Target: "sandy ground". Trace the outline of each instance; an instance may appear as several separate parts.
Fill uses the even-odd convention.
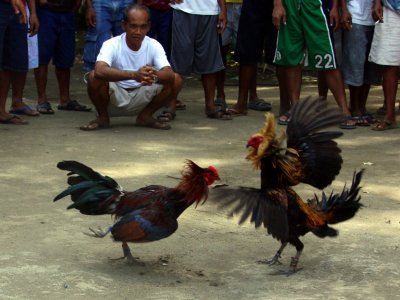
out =
[[[350,181],[354,170],[365,167],[367,171],[363,180],[362,203],[366,206],[353,219],[335,226],[341,233],[334,239],[319,239],[310,234],[303,238],[305,249],[299,264],[303,269],[292,277],[276,276],[277,272],[285,269],[295,251],[293,247],[288,247],[283,255],[284,266],[273,267],[257,264],[258,260],[272,257],[280,244],[261,229],[255,230],[250,223],[238,227],[236,219],[230,219],[212,203],[190,208],[179,218],[180,226],[174,235],[162,241],[149,244],[133,244],[131,249],[145,265],[140,266],[109,260],[122,254],[120,245],[109,238],[100,239],[90,238],[82,233],[89,227],[106,226],[113,222],[109,216],[90,217],[66,209],[69,199],[53,203],[54,196],[66,187],[66,174],[56,168],[57,161],[72,159],[85,163],[97,170],[114,178],[128,191],[153,183],[173,186],[177,182],[166,175],[178,176],[185,158],[191,159],[202,165],[214,165],[219,171],[224,182],[233,185],[259,186],[258,175],[244,159],[246,139],[263,125],[263,112],[249,111],[248,117],[239,117],[232,121],[218,121],[204,118],[203,93],[198,83],[192,81],[183,91],[180,97],[188,106],[186,111],[179,112],[171,131],[160,131],[135,127],[131,118],[114,119],[112,129],[90,133],[79,131],[77,127],[94,118],[92,113],[56,111],[54,116],[43,115],[38,118],[29,118],[30,126],[1,126],[0,160],[1,164],[0,184],[1,220],[0,249],[0,299],[312,299],[400,299],[400,205],[399,168],[400,130],[376,132],[364,127],[346,131],[338,141],[343,151],[344,164],[341,173],[327,192],[333,189],[337,192]],[[72,95],[84,103],[89,103],[82,81],[82,72],[74,70]],[[275,114],[278,107],[278,91],[277,87],[261,86],[258,94],[273,103]],[[374,88],[367,106],[371,112],[381,105],[382,91]],[[296,186],[296,191],[305,198],[311,197],[316,190],[306,185]],[[35,87],[30,73],[25,97],[35,99]],[[52,78],[49,83],[49,93],[52,102],[56,106],[56,85]],[[228,86],[228,102],[234,103],[237,91],[237,86]],[[315,94],[316,86],[306,85],[302,95]]]

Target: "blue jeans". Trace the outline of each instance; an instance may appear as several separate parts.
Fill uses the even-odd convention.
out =
[[[20,24],[19,20],[19,16],[15,14],[10,4],[0,1],[0,70],[5,70],[19,72],[24,72],[28,71],[28,59],[27,36],[28,28],[26,24]]]
[[[96,15],[96,26],[88,29],[85,36],[85,44],[83,54],[84,65],[83,66],[84,71],[93,71],[96,60],[98,54],[104,41],[105,41],[114,36],[120,35],[123,31],[121,24],[125,8],[130,4],[136,2],[131,0],[94,0],[93,4]]]

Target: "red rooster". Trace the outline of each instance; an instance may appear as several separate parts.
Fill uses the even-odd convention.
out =
[[[122,242],[123,258],[134,261],[127,242],[147,242],[156,241],[167,237],[174,233],[178,227],[177,218],[192,204],[204,203],[208,196],[208,186],[219,180],[218,172],[214,167],[202,168],[187,159],[180,183],[174,189],[159,185],[152,185],[144,187],[132,192],[123,191],[112,178],[99,174],[92,169],[76,161],[63,161],[58,163],[57,167],[62,170],[67,170],[69,187],[64,191],[55,197],[54,202],[70,194],[72,202],[68,209],[74,208],[87,215],[113,214],[116,220],[115,224],[105,230],[92,230],[91,236],[102,238],[111,232],[113,239]]]
[[[344,221],[352,218],[361,206],[359,192],[359,186],[363,171],[355,173],[350,189],[344,188],[340,194],[331,194],[328,198],[323,192],[321,201],[316,198],[305,203],[291,187],[301,183],[307,183],[321,190],[332,182],[341,169],[342,159],[340,155],[341,150],[333,139],[342,136],[341,132],[328,131],[322,132],[320,130],[340,123],[344,116],[336,109],[327,108],[325,103],[317,99],[308,98],[293,107],[286,134],[277,135],[275,131],[275,123],[273,114],[267,113],[265,126],[259,133],[252,135],[248,141],[249,153],[246,158],[251,161],[256,169],[261,169],[261,185],[260,189],[241,187],[222,187],[213,191],[220,202],[224,206],[236,205],[231,214],[241,214],[240,224],[250,217],[257,227],[263,225],[272,236],[281,242],[281,246],[273,258],[264,262],[271,264],[279,263],[279,259],[285,246],[289,243],[296,247],[297,251],[291,262],[288,275],[296,272],[299,259],[304,247],[299,237],[311,232],[320,238],[337,236],[337,231],[328,225]],[[287,136],[286,147],[282,144]]]

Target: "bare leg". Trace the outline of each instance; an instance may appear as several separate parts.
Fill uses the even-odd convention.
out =
[[[40,65],[38,68],[34,69],[34,72],[37,90],[38,98],[38,103],[42,103],[46,101],[47,101],[46,89],[47,83],[48,69],[48,65]]]
[[[238,98],[237,103],[232,107],[236,110],[241,113],[247,112],[247,106],[249,97],[249,93],[253,82],[254,85],[256,74],[257,68],[257,64],[239,64],[239,85]]]
[[[348,108],[346,101],[346,97],[343,80],[340,72],[338,68],[333,70],[327,70],[323,71],[325,76],[327,85],[332,93],[338,105],[341,109],[343,112],[345,116],[351,116],[351,114]]]
[[[278,80],[279,84],[280,102],[279,114],[280,116],[289,111],[291,108],[292,103],[291,103],[287,88],[286,88],[284,71],[283,67],[279,66],[276,66],[276,73]]]
[[[395,110],[397,89],[398,89],[398,66],[385,66],[383,73],[383,90],[385,101],[387,108],[384,120],[396,124]]]
[[[318,72],[318,91],[319,97],[320,97],[324,100],[328,99],[327,98],[328,90],[329,90],[326,82],[325,74],[322,72]]]
[[[9,71],[0,71],[0,119],[3,120],[11,117],[9,113],[6,110],[6,102],[10,85],[10,79],[11,75]]]
[[[224,69],[216,73],[217,96],[217,99],[221,99],[225,101],[225,94],[224,89],[226,74],[226,69]],[[230,46],[228,45],[221,47],[221,54],[223,61],[224,66],[226,67],[227,65],[227,56]]]
[[[56,67],[55,70],[56,77],[58,82],[59,92],[59,101],[60,105],[64,105],[70,101],[70,68],[62,68]]]
[[[216,109],[214,101],[215,96],[216,82],[216,77],[217,79],[216,73],[212,73],[210,74],[202,74],[201,79],[202,77],[202,83],[204,91],[205,99],[205,104],[206,112],[215,112]]]

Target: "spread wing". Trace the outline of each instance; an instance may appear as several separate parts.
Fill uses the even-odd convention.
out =
[[[325,102],[318,98],[307,97],[309,98],[300,101],[292,108],[291,119],[287,128],[287,148],[290,156],[293,148],[297,154],[301,167],[301,172],[299,181],[309,184],[317,188],[322,189],[329,185],[339,173],[342,163],[341,151],[334,139],[340,137],[343,133],[339,131],[320,131],[331,126],[338,126],[344,117],[338,108],[328,108]]]
[[[257,228],[262,225],[267,229],[268,233],[278,240],[287,240],[288,236],[287,203],[287,193],[283,190],[278,190],[263,192],[259,189],[247,187],[239,187],[221,186],[210,190],[210,199],[219,205],[219,208],[229,209],[231,215],[240,215],[239,224],[243,224],[248,218]]]

